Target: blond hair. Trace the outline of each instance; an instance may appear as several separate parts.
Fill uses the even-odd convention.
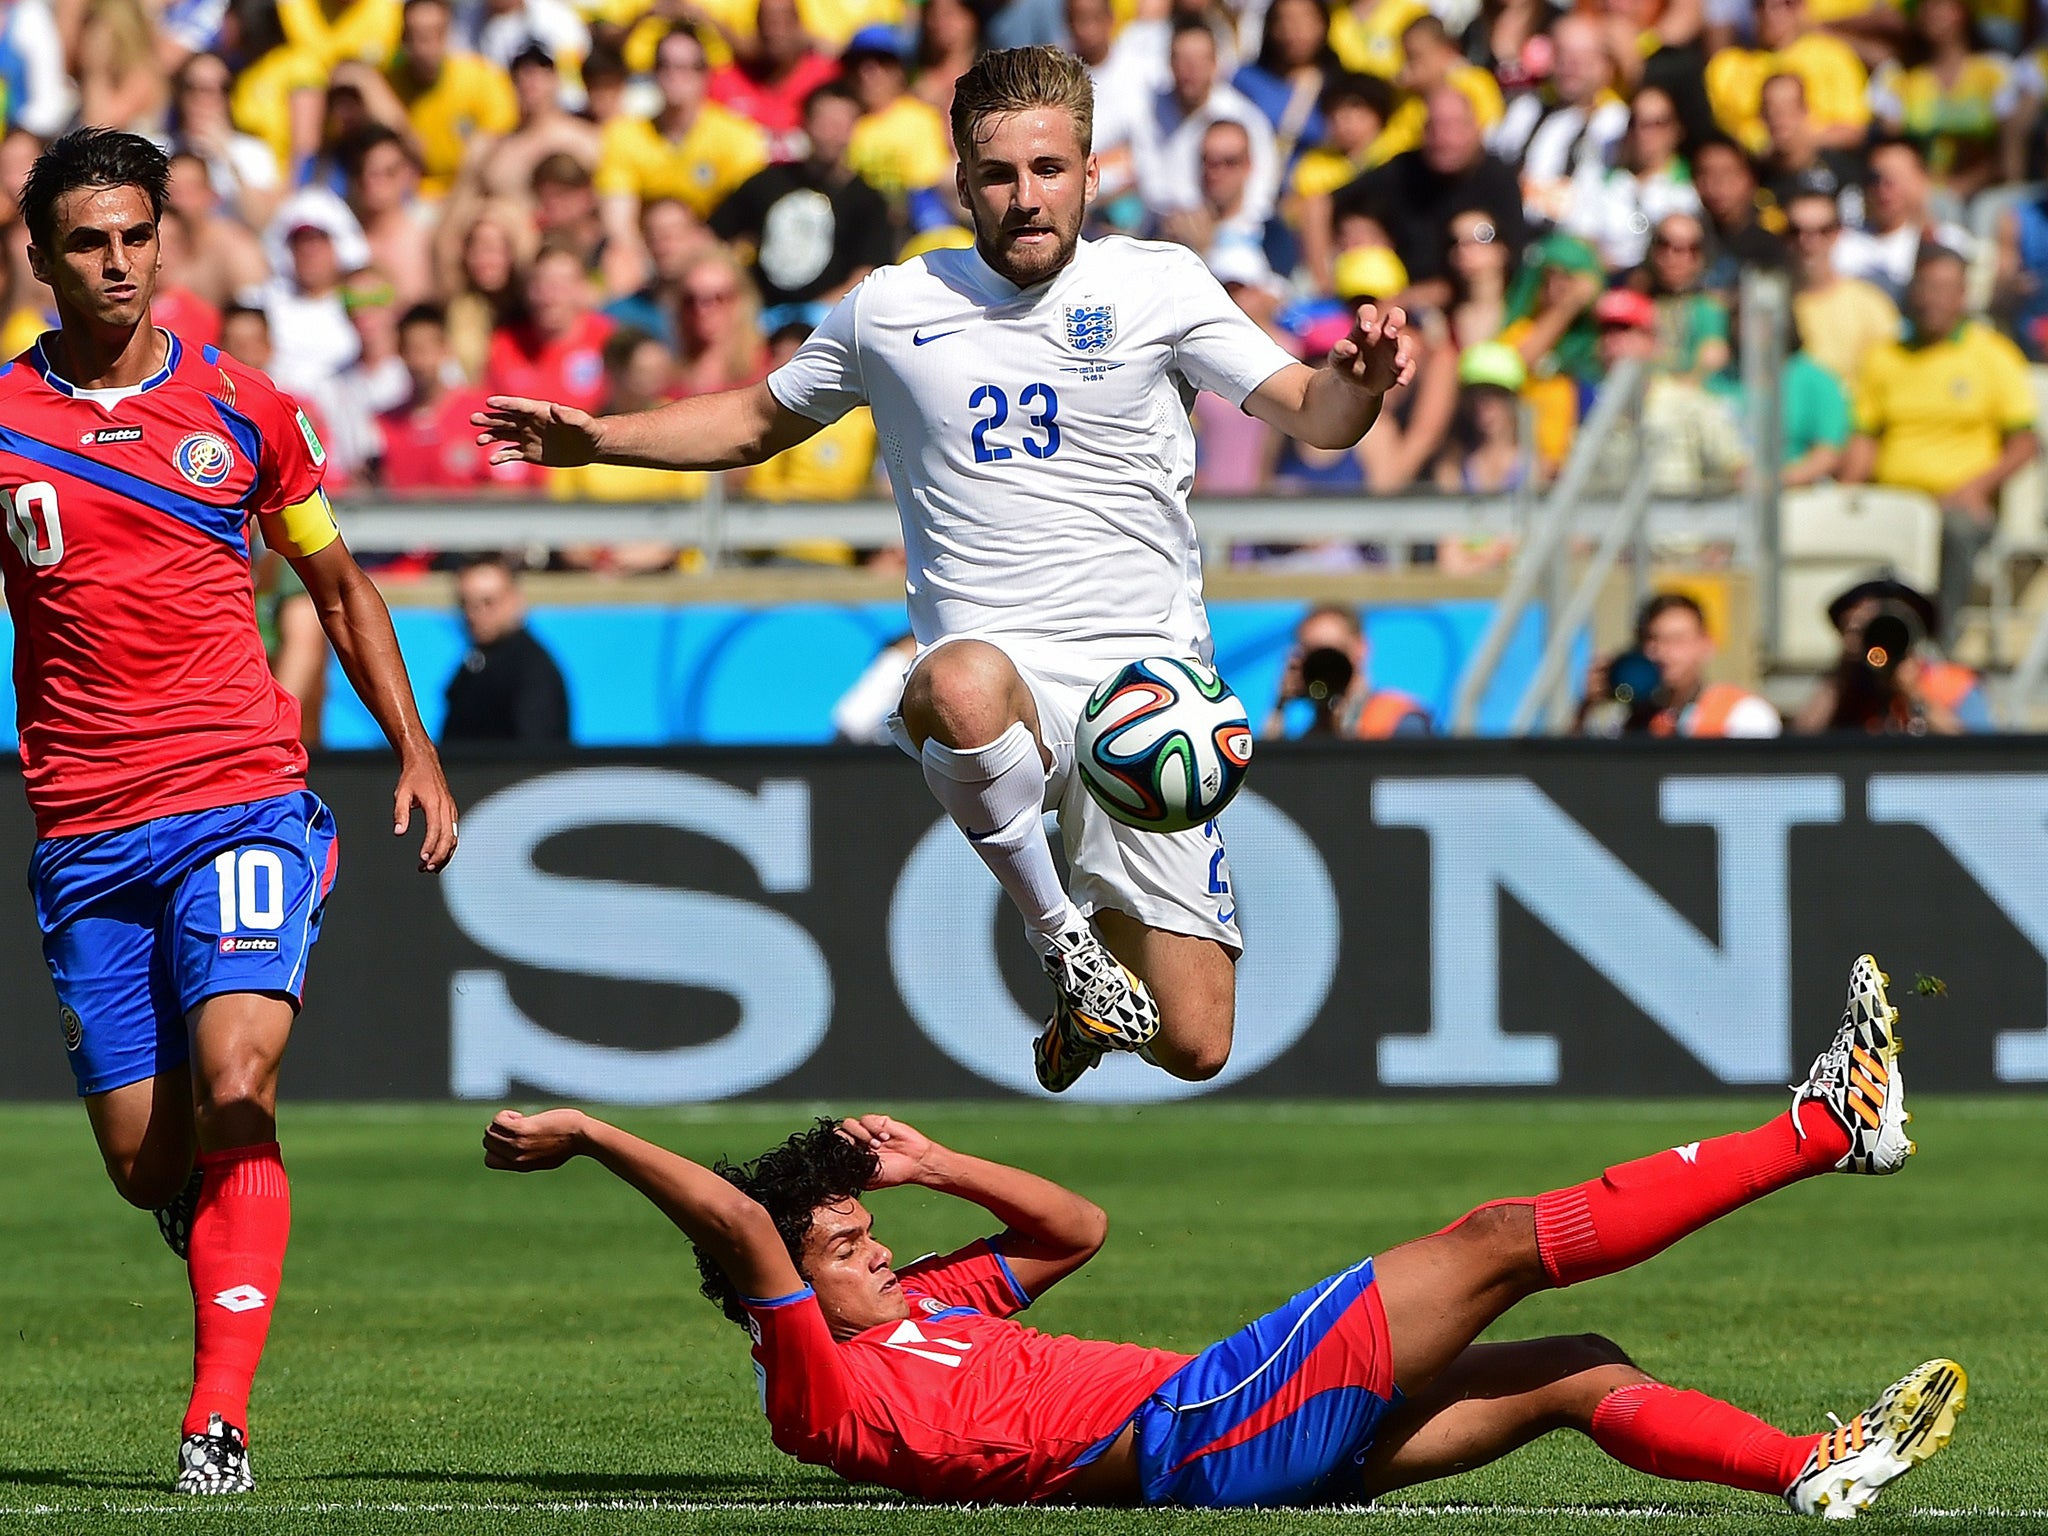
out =
[[[957,156],[964,163],[969,162],[983,122],[993,116],[1040,108],[1064,110],[1072,116],[1084,154],[1092,148],[1093,100],[1092,82],[1084,64],[1074,56],[1049,44],[989,51],[955,82],[951,111],[951,131]]]

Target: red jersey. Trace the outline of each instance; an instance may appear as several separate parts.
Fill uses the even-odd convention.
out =
[[[485,371],[486,392],[547,400],[591,412],[599,410],[606,393],[602,350],[615,325],[607,316],[593,311],[583,314],[564,336],[545,341],[524,321],[502,326],[492,334]]]
[[[761,79],[732,62],[711,73],[707,89],[709,98],[754,121],[770,134],[778,159],[798,158],[805,152],[801,135],[805,102],[815,89],[840,77],[839,61],[811,51],[798,60],[787,78],[778,84]]]
[[[471,424],[471,413],[482,410],[488,394],[482,389],[466,388],[447,392],[437,404],[419,410],[408,404],[384,413],[377,419],[383,441],[382,485],[393,492],[476,490],[506,483],[521,484],[528,478],[524,464],[490,466],[486,449],[476,443],[476,430]]]
[[[83,393],[50,370],[41,342],[0,371],[0,570],[16,632],[14,662],[20,752],[39,835],[47,837],[129,826],[158,816],[262,800],[303,785],[306,762],[296,701],[272,680],[252,608],[248,521],[257,514],[285,548],[284,512],[319,496],[325,454],[295,406],[262,375],[168,334],[167,364],[134,390]]]
[[[921,1261],[899,1273],[911,1318],[874,1327],[844,1342],[836,1341],[811,1289],[747,1306],[764,1405],[775,1446],[800,1460],[829,1467],[851,1481],[876,1484],[933,1501],[1023,1503],[1053,1496],[1089,1451],[1112,1439],[1146,1398],[1193,1357],[1141,1346],[1044,1334],[1011,1320],[1031,1302],[990,1243],[981,1240],[947,1257]]]

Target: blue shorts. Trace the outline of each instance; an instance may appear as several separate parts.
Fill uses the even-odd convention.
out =
[[[200,1001],[225,993],[266,993],[301,999],[308,960],[335,872],[337,847],[333,815],[313,793],[301,790],[253,803],[167,816],[130,827],[42,840],[31,858],[29,878],[68,1051],[81,1097],[119,1088],[182,1065],[189,1057],[186,1016]]]
[[[1315,1503],[1357,1495],[1356,1472],[1382,1419],[1402,1398],[1395,1387],[1387,1324],[1369,1259],[1302,1292],[1283,1306],[1208,1349],[1164,1383],[1134,1414],[1136,1452],[1144,1502],[1207,1508]]]

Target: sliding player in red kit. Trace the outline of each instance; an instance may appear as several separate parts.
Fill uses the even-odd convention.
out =
[[[154,144],[134,134],[87,128],[60,137],[35,163],[21,191],[33,270],[52,292],[61,326],[0,371],[0,570],[16,632],[14,667],[24,781],[39,833],[29,875],[68,1052],[107,1170],[124,1199],[155,1211],[167,1242],[187,1260],[195,1307],[194,1379],[175,1486],[186,1493],[237,1493],[254,1487],[247,1446],[248,1400],[281,1278],[291,1206],[275,1123],[276,1081],[335,867],[335,822],[306,785],[298,706],[270,677],[251,606],[249,521],[302,577],[345,671],[401,758],[393,831],[404,833],[417,806],[427,824],[419,867],[437,871],[455,850],[455,807],[418,716],[385,604],[341,542],[321,485],[325,453],[304,415],[262,375],[150,324],[169,164]]]
[[[1082,1197],[1027,1172],[956,1152],[883,1115],[817,1124],[746,1165],[705,1168],[573,1110],[497,1115],[484,1136],[489,1167],[541,1171],[585,1155],[645,1194],[695,1245],[707,1295],[749,1332],[773,1444],[798,1459],[935,1502],[1254,1506],[1349,1502],[1476,1468],[1554,1429],[1574,1428],[1623,1464],[1668,1479],[1705,1481],[1782,1498],[1797,1513],[1847,1518],[1948,1442],[1965,1397],[1963,1370],[1945,1358],[1924,1362],[1831,1432],[1790,1434],[1724,1401],[1655,1381],[1612,1342],[1592,1335],[1477,1344],[1478,1336],[1526,1296],[1628,1269],[1741,1206],[1809,1176],[1896,1173],[1910,1155],[1895,1020],[1874,960],[1856,961],[1843,1023],[1784,1113],[1756,1129],[1659,1152],[1577,1185],[1481,1206],[1445,1229],[1353,1264],[1194,1356],[1126,1343],[1041,1334],[1015,1317],[1094,1256],[1107,1233],[1104,1213]],[[911,1183],[982,1206],[1005,1230],[950,1254],[895,1268],[860,1195]]]

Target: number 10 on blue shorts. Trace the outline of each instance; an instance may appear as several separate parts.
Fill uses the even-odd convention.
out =
[[[309,959],[336,870],[337,837],[330,810],[310,791],[301,790],[251,803],[162,817],[127,828],[42,840],[32,856],[29,881],[59,1007],[59,1023],[81,1096],[107,1092],[181,1065],[189,1058],[186,1016],[208,997],[241,992],[275,994],[300,1003]]]

